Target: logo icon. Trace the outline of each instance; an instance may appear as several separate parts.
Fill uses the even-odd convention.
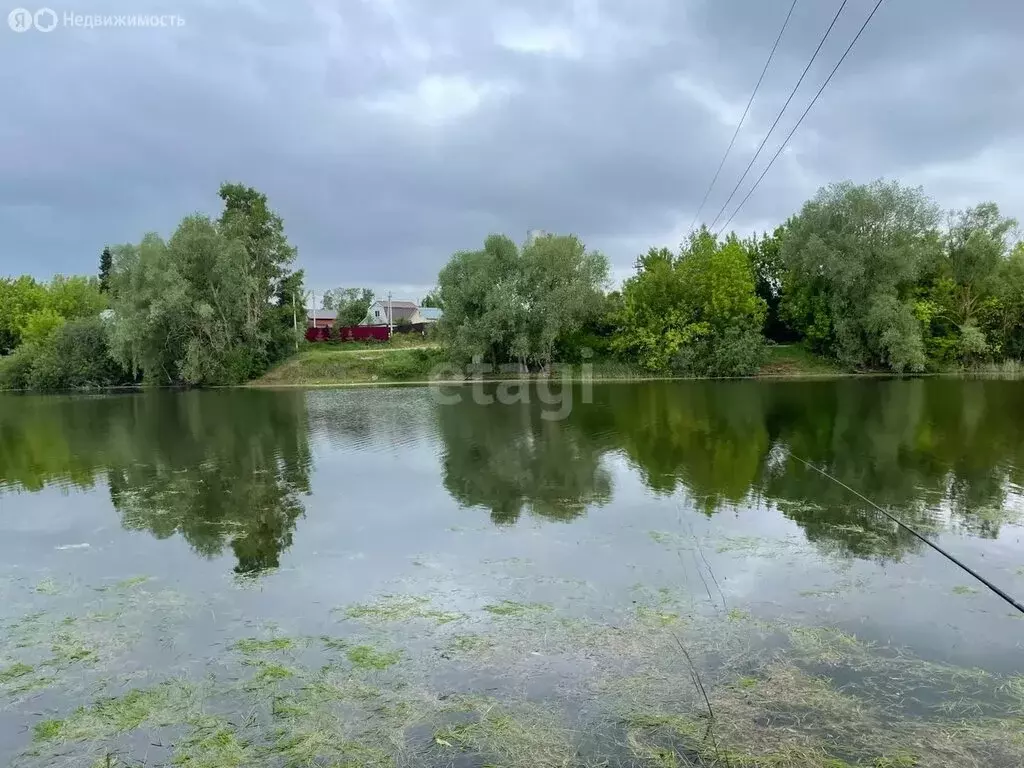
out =
[[[33,27],[34,21],[32,12],[23,8],[16,8],[8,13],[8,23],[10,28],[16,32],[23,32],[27,31]]]
[[[56,12],[49,8],[44,7],[36,11],[33,18],[36,29],[42,32],[48,32],[53,30],[58,24],[58,20]]]

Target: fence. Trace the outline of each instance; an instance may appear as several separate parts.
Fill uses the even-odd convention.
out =
[[[310,342],[343,341],[387,341],[389,337],[388,328],[384,326],[349,326],[336,329],[330,328],[307,328],[305,335],[306,340]]]

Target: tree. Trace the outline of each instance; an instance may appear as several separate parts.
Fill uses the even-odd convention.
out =
[[[439,330],[453,360],[461,363],[478,356],[495,365],[512,363],[524,368],[541,368],[551,363],[560,339],[568,338],[601,312],[608,267],[606,258],[598,252],[590,251],[575,236],[549,236],[537,240],[520,251],[511,239],[502,235],[490,235],[480,251],[464,251],[455,253],[439,274],[438,291],[444,311]]]
[[[925,278],[918,307],[918,316],[926,322],[928,351],[937,362],[975,363],[1000,349],[1001,334],[993,322],[1001,297],[1001,279],[1007,276],[1004,267],[1009,257],[1008,235],[1016,226],[1016,221],[1001,216],[996,203],[984,203],[965,211],[951,212],[943,250]],[[997,338],[988,339],[993,332]]]
[[[421,307],[443,309],[443,304],[437,291],[436,290],[429,293],[421,299],[420,304]]]
[[[767,338],[779,342],[792,340],[794,334],[785,324],[780,314],[783,275],[784,269],[781,256],[782,242],[785,232],[785,227],[781,226],[776,228],[772,234],[765,233],[759,238],[756,234],[743,243],[754,274],[756,295],[765,302],[766,314],[764,333]]]
[[[296,341],[292,303],[296,291],[301,291],[301,274],[286,270],[296,254],[284,237],[281,219],[267,208],[265,196],[245,186],[225,184],[220,190],[226,208],[218,221],[199,214],[186,217],[166,243],[155,234],[147,235],[139,245],[114,248],[114,270],[110,281],[116,315],[111,347],[118,360],[130,370],[142,370],[145,380],[153,383],[228,384],[250,379],[292,350]]]
[[[816,350],[853,367],[887,367],[897,372],[923,370],[925,363],[924,344],[913,301],[919,277],[942,249],[937,227],[938,209],[920,190],[881,181],[864,186],[846,182],[821,189],[787,224],[781,252],[786,271],[783,280],[782,314],[794,329],[806,337]]]
[[[323,308],[336,311],[335,327],[339,328],[357,325],[365,320],[374,299],[374,294],[372,290],[365,288],[339,288],[332,290],[326,291],[323,298]]]
[[[10,354],[22,343],[22,332],[28,317],[33,313],[43,309],[47,303],[47,294],[45,286],[29,276],[25,275],[17,278],[0,278],[0,354]]]
[[[109,246],[105,246],[101,254],[99,272],[98,276],[99,282],[99,290],[103,293],[109,293],[109,283],[113,260]]]
[[[613,344],[619,352],[637,356],[642,365],[653,371],[672,369],[691,375],[744,375],[756,372],[760,365],[763,349],[762,327],[765,314],[765,302],[756,295],[753,270],[745,248],[733,236],[722,244],[703,227],[700,232],[694,233],[677,258],[668,249],[652,249],[637,261],[638,274],[624,284],[622,321],[620,330]]]

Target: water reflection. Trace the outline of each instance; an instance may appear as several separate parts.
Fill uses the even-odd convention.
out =
[[[214,557],[230,544],[240,574],[278,566],[281,552],[290,546],[296,521],[303,514],[302,495],[309,492],[310,452],[302,393],[200,392],[113,397],[67,398],[12,397],[3,399],[3,424],[0,445],[0,485],[37,490],[51,482],[85,489],[105,478],[112,503],[127,530],[147,530],[160,539],[180,534],[199,555]]]
[[[273,392],[235,391],[78,398],[0,397],[0,504],[8,506],[10,490],[39,491],[51,483],[85,491],[104,480],[125,528],[149,531],[161,539],[180,533],[200,555],[214,556],[230,545],[242,573],[275,566],[289,545],[310,486],[312,442],[339,454],[390,449],[438,457],[437,480],[459,505],[485,509],[496,524],[513,524],[524,513],[565,522],[613,501],[617,476],[632,471],[655,496],[678,495],[706,516],[732,510],[773,508],[800,526],[808,540],[829,551],[860,558],[898,559],[921,545],[839,486],[810,471],[792,455],[803,457],[925,531],[955,530],[990,539],[1022,516],[1020,487],[1024,481],[1024,401],[1018,381],[933,379],[793,382],[669,382],[596,386],[590,405],[576,395],[572,412],[563,422],[542,419],[540,403],[481,406],[466,398],[459,405],[437,406],[423,390],[403,389],[351,392]]]

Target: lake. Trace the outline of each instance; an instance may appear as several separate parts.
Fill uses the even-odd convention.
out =
[[[493,385],[453,389],[237,390],[85,396],[0,396],[0,764],[22,766],[432,766],[532,768],[536,766],[1019,766],[1024,764],[1024,620],[1011,606],[838,483],[890,511],[1021,600],[1024,595],[1024,382],[935,378],[594,384],[552,391]]]

